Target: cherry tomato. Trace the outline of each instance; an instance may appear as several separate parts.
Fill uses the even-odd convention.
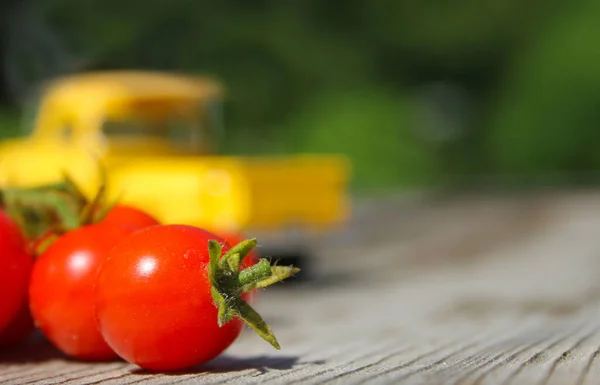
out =
[[[38,258],[32,272],[29,295],[31,312],[37,325],[48,340],[64,353],[74,358],[85,360],[109,360],[117,357],[110,347],[105,343],[97,328],[94,312],[94,286],[99,265],[113,245],[127,234],[133,231],[133,227],[99,224],[87,225],[66,233],[53,242]]]
[[[0,349],[4,349],[13,347],[23,342],[31,335],[35,328],[34,322],[30,312],[28,298],[26,297],[22,302],[20,309],[17,314],[13,319],[0,333]]]
[[[111,208],[101,221],[106,224],[129,224],[139,228],[151,226],[160,224],[158,220],[149,214],[142,210],[132,206],[122,204],[118,204]]]
[[[126,237],[114,247],[100,269],[96,289],[96,310],[100,331],[108,345],[121,357],[146,369],[167,371],[180,369],[196,365],[216,357],[234,342],[242,330],[243,322],[235,317],[219,328],[218,321],[218,311],[212,297],[208,269],[209,262],[208,245],[209,240],[216,240],[222,247],[224,253],[231,249],[225,240],[203,229],[184,225],[162,225],[142,229]],[[248,296],[244,294],[240,297],[247,300]]]
[[[24,234],[19,227],[19,226],[7,213],[0,209],[0,231],[5,238],[10,242],[24,249],[26,248],[27,242],[26,238]]]
[[[26,299],[30,274],[33,264],[33,260],[26,250],[26,241],[17,224],[4,212],[0,210],[0,332],[9,325],[17,315],[21,306]]]

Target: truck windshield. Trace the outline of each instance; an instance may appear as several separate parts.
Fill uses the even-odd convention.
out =
[[[207,152],[218,134],[220,123],[220,116],[215,110],[214,103],[204,102],[198,109],[197,117],[193,117],[188,114],[167,113],[153,116],[151,112],[145,111],[139,114],[131,113],[124,117],[105,119],[102,125],[102,130],[107,139],[114,142],[139,142],[161,140],[174,147],[179,151],[197,153]]]
[[[152,121],[145,119],[137,119],[133,116],[126,119],[106,119],[103,124],[102,130],[109,141],[135,141],[154,140],[158,139],[167,141],[172,145],[181,150],[195,152],[199,152],[203,146],[203,142],[207,140],[206,135],[206,129],[200,122],[181,119],[168,119],[160,122]]]

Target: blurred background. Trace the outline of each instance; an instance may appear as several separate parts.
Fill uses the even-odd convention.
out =
[[[35,85],[49,77],[65,73],[102,69],[158,69],[212,75],[225,84],[228,94],[225,110],[227,145],[220,150],[226,154],[286,154],[304,152],[345,152],[353,162],[353,191],[360,193],[402,188],[479,186],[493,184],[525,186],[540,183],[590,183],[600,165],[600,107],[600,1],[584,0],[571,2],[552,0],[470,0],[446,1],[388,0],[329,2],[310,0],[300,2],[224,0],[220,1],[108,0],[3,0],[0,4],[0,133],[4,138],[21,134],[35,98]]]

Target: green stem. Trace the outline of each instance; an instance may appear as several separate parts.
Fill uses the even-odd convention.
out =
[[[272,345],[275,349],[280,350],[280,345],[268,324],[264,320],[248,303],[241,299],[239,299],[234,313],[253,329],[259,336]]]
[[[244,269],[240,270],[240,263],[256,245],[256,239],[250,239],[241,242],[230,249],[226,254],[222,255],[222,246],[215,240],[209,240],[208,247],[210,260],[208,266],[209,278],[212,286],[211,291],[214,303],[219,312],[217,320],[220,327],[227,323],[234,317],[241,319],[247,324],[261,337],[275,348],[280,350],[280,345],[269,326],[260,315],[243,299],[242,294],[259,288],[266,287],[290,277],[300,271],[297,267],[272,266],[267,259],[261,259],[255,264]]]
[[[36,237],[44,233],[50,229],[72,229],[79,226],[79,219],[78,215],[79,207],[78,203],[66,192],[59,190],[27,189],[5,189],[2,194],[6,211],[21,225],[25,233],[29,237]]]
[[[210,261],[210,270],[212,274],[211,276],[215,274],[218,268],[218,263],[221,256],[222,251],[222,247],[220,243],[218,241],[214,240],[209,240],[208,245]]]
[[[231,255],[235,254],[239,254],[240,264],[246,256],[252,251],[257,244],[256,238],[242,241],[236,245],[235,245],[221,258],[220,263],[228,263],[227,261]]]
[[[227,261],[229,268],[233,271],[239,271],[240,264],[241,260],[240,259],[240,255],[236,253],[229,256],[226,261]]]
[[[265,259],[260,259],[258,263],[241,271],[239,275],[238,281],[241,286],[245,286],[263,279],[270,277],[272,273],[272,268],[269,261]]]
[[[107,215],[109,211],[115,207],[121,200],[120,196],[119,198],[115,199],[110,203],[108,203],[102,206],[96,213],[93,219],[94,222],[98,222],[102,220]]]
[[[263,278],[247,284],[242,287],[242,291],[246,292],[261,288],[264,288],[271,285],[281,281],[298,273],[301,269],[291,266],[271,266],[270,275]]]
[[[0,207],[5,210],[20,226],[28,238],[36,238],[49,232],[60,233],[74,229],[78,227],[99,221],[112,206],[106,208],[106,174],[103,166],[99,164],[100,172],[100,186],[93,200],[89,201],[70,175],[63,171],[62,181],[34,187],[9,188],[0,192]],[[100,216],[98,220],[98,212],[103,209]]]
[[[101,185],[95,195],[92,201],[85,204],[80,215],[79,221],[82,225],[89,224],[93,223],[98,210],[103,206],[105,195],[105,185]]]
[[[87,201],[86,197],[71,176],[64,170],[62,173],[63,176],[62,189],[79,202],[80,205],[84,205]]]
[[[54,193],[22,190],[4,190],[4,196],[8,205],[13,204],[29,207],[42,206],[54,207],[62,219],[64,224],[68,227],[76,227],[79,223],[78,216],[76,215],[77,207],[71,202],[66,194],[59,192],[52,192]]]

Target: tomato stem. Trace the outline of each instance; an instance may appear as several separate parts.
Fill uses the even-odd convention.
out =
[[[222,247],[220,243],[215,240],[209,240],[208,245],[210,261],[210,264],[209,264],[211,272],[215,272],[218,268],[218,264],[222,251]]]
[[[72,177],[63,171],[61,181],[32,187],[13,187],[0,191],[0,205],[19,225],[23,230],[27,238],[35,238],[49,231],[59,233],[74,229],[81,226],[99,221],[98,212],[101,207],[105,209],[104,215],[107,211],[105,207],[106,193],[106,173],[104,167],[99,163],[100,179],[100,185],[93,200],[89,201]]]
[[[235,254],[239,254],[240,264],[246,256],[252,251],[257,244],[256,239],[249,239],[240,242],[232,247],[220,260],[221,264],[229,263],[228,260],[231,256]]]
[[[265,259],[260,259],[259,262],[254,265],[243,270],[239,274],[238,281],[241,286],[246,286],[269,277],[272,275],[272,271],[271,266],[269,261]]]
[[[97,191],[92,201],[85,203],[81,211],[79,219],[79,223],[83,225],[93,223],[96,217],[98,209],[102,207],[104,199],[105,193],[105,186],[106,185],[102,184]]]
[[[251,291],[260,288],[264,288],[273,284],[279,282],[296,274],[301,270],[297,267],[289,266],[270,266],[271,272],[269,276],[263,278],[247,284],[243,286],[242,291],[245,292]]]
[[[238,317],[251,327],[255,332],[274,347],[280,350],[280,345],[269,326],[257,312],[242,298],[242,294],[259,288],[266,287],[290,277],[301,270],[291,266],[272,266],[267,259],[261,259],[255,264],[244,269],[240,270],[240,265],[243,260],[256,245],[256,239],[250,239],[241,242],[234,246],[222,256],[222,246],[215,240],[209,240],[208,247],[210,260],[208,268],[210,281],[212,286],[211,291],[214,303],[218,310],[217,322],[220,327],[224,325],[234,317]]]
[[[41,188],[39,189],[7,189],[2,192],[5,209],[20,225],[27,237],[34,237],[42,234],[49,229],[55,229],[59,227],[70,228],[76,228],[79,224],[78,213],[78,204],[67,192],[59,190],[48,190]]]

